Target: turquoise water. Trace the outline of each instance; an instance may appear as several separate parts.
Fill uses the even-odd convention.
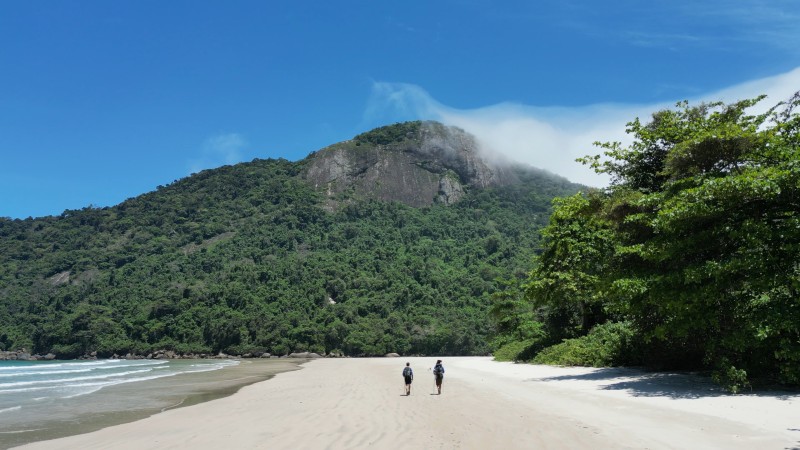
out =
[[[81,433],[111,425],[139,419],[163,410],[220,397],[234,392],[243,385],[266,379],[277,373],[295,368],[298,364],[280,360],[99,360],[95,361],[0,361],[0,449],[27,442]]]

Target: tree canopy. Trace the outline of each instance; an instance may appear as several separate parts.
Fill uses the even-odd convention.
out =
[[[634,142],[626,146],[617,142],[597,143],[604,154],[582,158],[583,162],[612,177],[609,188],[556,200],[552,219],[542,233],[546,238],[543,252],[524,287],[528,311],[535,311],[541,324],[559,324],[560,335],[549,335],[547,344],[558,344],[564,338],[593,339],[589,331],[596,325],[614,321],[637,335],[638,349],[625,348],[615,362],[624,360],[670,367],[711,368],[717,378],[735,391],[754,379],[800,384],[800,144],[799,95],[760,114],[748,113],[763,97],[734,103],[678,104],[675,109],[658,111],[646,125],[636,119],[626,127]],[[579,343],[571,342],[561,350],[571,353]]]

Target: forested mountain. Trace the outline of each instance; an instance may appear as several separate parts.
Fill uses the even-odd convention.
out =
[[[76,357],[95,350],[101,356],[166,349],[186,353],[226,353],[311,351],[352,355],[377,355],[387,353],[481,354],[487,352],[490,327],[487,317],[491,294],[501,288],[497,280],[524,278],[539,244],[539,229],[547,223],[553,197],[575,194],[580,186],[536,169],[482,159],[473,138],[462,132],[433,123],[410,122],[377,129],[310,155],[305,161],[260,160],[203,171],[112,207],[69,210],[59,216],[22,220],[0,219],[0,349],[26,348],[37,353],[53,352],[60,357]]]

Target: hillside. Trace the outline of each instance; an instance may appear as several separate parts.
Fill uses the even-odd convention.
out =
[[[355,355],[398,353],[480,354],[487,351],[486,336],[491,332],[486,312],[498,279],[526,276],[530,258],[539,246],[538,230],[548,221],[551,198],[575,193],[580,186],[543,172],[506,163],[487,163],[478,153],[473,140],[462,131],[414,122],[381,128],[314,153],[302,161],[260,160],[204,171],[111,207],[65,211],[61,216],[22,220],[0,219],[0,351],[24,347],[33,352],[73,358],[95,350],[101,356],[167,349],[185,353],[227,353],[311,351]],[[452,146],[452,136],[460,136],[464,145]]]

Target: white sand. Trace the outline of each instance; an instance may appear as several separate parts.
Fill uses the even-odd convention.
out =
[[[532,449],[567,448],[800,449],[800,394],[776,392],[734,396],[724,394],[704,379],[687,375],[645,373],[627,369],[560,368],[495,362],[486,357],[442,358],[447,371],[441,396],[432,395],[433,379],[430,370],[436,358],[327,359],[310,361],[301,370],[277,375],[274,379],[245,387],[233,396],[166,412],[135,422],[111,427],[91,433],[28,445],[25,449],[340,449],[366,448],[451,449]],[[410,361],[416,375],[411,397],[404,396],[401,372],[406,361]]]

